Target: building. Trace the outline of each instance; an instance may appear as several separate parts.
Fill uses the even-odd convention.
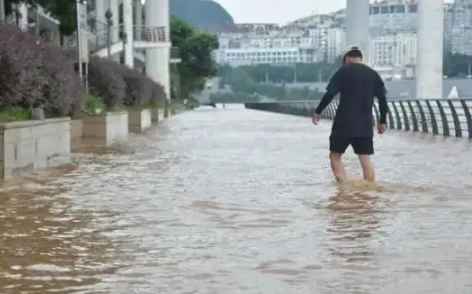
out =
[[[344,29],[333,27],[321,27],[307,30],[297,30],[293,29],[287,30],[270,31],[265,34],[219,34],[219,41],[220,46],[215,55],[218,63],[226,63],[236,66],[255,64],[268,64],[272,63],[281,64],[299,63],[322,62],[333,62],[342,53],[345,48],[345,33]]]
[[[454,4],[452,3],[445,3],[444,6],[444,50],[447,52],[451,52],[453,24],[454,14]]]
[[[346,47],[346,37],[345,30],[341,28],[333,27],[319,27],[321,28],[310,29],[309,32],[310,36],[313,40],[314,46],[319,49],[318,51],[320,55],[317,59],[319,61],[329,62],[333,62],[342,54]]]
[[[385,35],[379,35],[371,37],[370,47],[371,59],[371,65],[374,67],[383,67],[400,68],[411,67],[415,65],[417,61],[417,32],[401,32],[399,33],[393,33]]]
[[[236,49],[230,48],[217,50],[215,54],[216,62],[220,64],[227,64],[234,67],[247,65],[268,64],[280,64],[309,63],[316,62],[316,50],[312,48],[305,49],[298,47],[289,47],[269,48],[240,48]]]
[[[453,4],[447,5],[445,9],[445,49],[449,52],[455,54],[472,55],[472,0],[456,0]]]
[[[417,15],[418,7],[417,0],[385,0],[383,1],[374,1],[370,8],[370,24],[371,28],[379,29],[379,28],[390,31],[416,30],[417,26]]]

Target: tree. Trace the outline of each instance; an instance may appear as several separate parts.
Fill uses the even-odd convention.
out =
[[[443,73],[449,77],[464,77],[468,75],[472,69],[472,56],[463,55],[459,54],[445,54],[443,61]]]
[[[77,27],[76,8],[76,0],[5,0],[5,12],[7,16],[14,12],[12,10],[13,5],[20,3],[25,3],[31,6],[35,7],[39,5],[44,9],[52,14],[53,17],[57,18],[60,22],[60,34],[66,36],[70,35],[75,32]]]
[[[180,20],[175,17],[171,17],[170,28],[172,45],[178,48],[181,61],[177,67],[180,79],[181,88],[180,93],[182,97],[188,97],[190,93],[203,88],[207,79],[216,75],[217,71],[216,63],[211,53],[218,48],[218,40],[216,35],[196,31],[187,23]]]

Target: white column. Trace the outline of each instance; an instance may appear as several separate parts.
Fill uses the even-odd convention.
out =
[[[444,14],[443,7],[444,3],[443,0],[418,0],[418,29],[416,79],[416,97],[419,99],[436,99],[443,98],[443,47],[444,25],[443,20]]]
[[[106,13],[108,8],[108,4],[107,1],[94,0],[95,14],[95,18],[99,23],[96,28],[100,30],[102,26],[102,24],[106,24],[107,20],[105,16],[105,12]]]
[[[135,40],[141,41],[141,35],[140,33],[142,29],[143,25],[143,5],[141,0],[134,0],[134,23],[136,27],[136,29],[137,35],[134,36]],[[142,74],[143,73],[144,65],[140,65],[143,63],[139,62],[140,66],[135,65],[135,69],[139,70]],[[140,53],[144,53],[142,54],[145,55],[145,50],[139,50]]]
[[[18,5],[18,10],[20,18],[19,23],[19,27],[20,27],[22,31],[28,31],[28,9],[26,3],[21,3],[19,4]]]
[[[146,49],[146,70],[147,74],[150,78],[164,87],[167,99],[170,99],[170,75],[169,71],[170,51],[170,41],[165,45],[160,48]],[[165,27],[166,31],[169,32],[169,0],[146,0],[145,8],[146,18],[146,25],[151,29],[154,27]]]
[[[97,45],[96,43],[97,48],[102,48],[106,46],[107,46],[107,23],[107,19],[105,15],[109,7],[108,1],[100,0],[96,0],[94,1],[95,13],[95,17],[96,21],[95,26],[96,33],[99,37],[96,39]]]
[[[5,19],[5,5],[4,0],[0,0],[0,21],[4,21]]]
[[[134,0],[134,22],[136,26],[142,26],[143,24],[143,8],[141,0]]]
[[[106,28],[106,23],[107,21],[105,15],[108,8],[108,4],[107,1],[99,0],[95,0],[95,14],[97,22],[96,29],[101,31],[102,30],[105,28]]]
[[[346,46],[357,46],[362,50],[364,58],[364,62],[368,65],[370,61],[369,59],[370,39],[369,27],[370,7],[369,0],[346,0]]]
[[[127,37],[126,41],[124,45],[125,62],[126,66],[131,67],[129,68],[134,68],[134,47],[133,40],[134,42],[133,29],[133,0],[123,0],[123,20],[124,32],[126,33]]]

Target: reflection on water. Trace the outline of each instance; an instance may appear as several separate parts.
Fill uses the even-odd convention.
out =
[[[377,256],[381,231],[382,214],[388,202],[380,197],[377,192],[381,186],[361,181],[349,181],[339,188],[335,195],[328,198],[325,207],[328,211],[328,219],[327,232],[330,245],[327,250],[332,257],[330,267],[336,269],[336,278],[331,280],[329,284],[323,286],[334,293],[343,292],[349,289],[350,293],[363,293],[370,292],[370,288],[373,283],[369,281],[362,282],[367,272],[370,277],[378,269]]]
[[[313,127],[307,119],[228,108],[224,110],[203,109],[173,117],[145,135],[132,135],[126,145],[99,148],[89,142],[77,147],[73,163],[44,173],[11,181],[0,188],[0,293],[159,294],[193,293],[212,294],[229,293],[233,294],[342,293],[422,294],[465,293],[472,291],[471,276],[472,201],[469,160],[463,143],[443,141],[431,145],[430,140],[396,134],[376,138],[377,154],[374,159],[381,183],[372,186],[356,179],[361,177],[356,157],[350,152],[345,157],[348,173],[354,180],[340,187],[333,183],[327,158],[329,124]]]
[[[48,182],[30,177],[29,179],[19,179],[22,185],[5,185],[0,193],[0,250],[1,254],[0,269],[0,285],[1,293],[68,293],[72,290],[87,285],[92,285],[98,281],[98,275],[111,274],[119,267],[112,262],[116,257],[116,250],[114,244],[91,226],[92,218],[87,211],[74,209],[72,203],[59,195],[67,193],[66,187],[48,186]]]

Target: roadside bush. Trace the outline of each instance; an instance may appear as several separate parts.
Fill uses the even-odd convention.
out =
[[[19,107],[26,109],[39,106],[43,106],[47,117],[68,116],[80,105],[82,96],[80,82],[74,70],[74,60],[68,57],[57,47],[46,42],[39,43],[38,39],[29,33],[21,32],[17,26],[0,24],[0,107]]]
[[[159,101],[165,100],[165,95],[163,87],[150,79],[150,78],[136,70],[131,69],[126,66],[103,58],[91,57],[89,67],[89,77],[90,93],[103,99],[108,108],[121,105],[128,106],[148,106]]]
[[[106,107],[106,106],[103,101],[103,100],[95,96],[89,94],[84,100],[83,107],[85,111],[92,113],[96,113],[97,110],[104,111]]]
[[[149,105],[153,95],[153,87],[155,83],[149,78],[143,74],[137,71],[124,66],[123,67],[123,78],[127,86],[126,92],[126,96],[124,102],[124,106],[145,106]]]
[[[157,107],[161,104],[166,101],[166,96],[165,91],[163,86],[157,83],[153,82],[152,91],[152,95],[150,103],[151,106],[156,107]]]
[[[67,57],[61,50],[61,49],[53,45],[49,45],[47,48],[47,55],[42,59],[47,65],[43,70],[43,74],[48,77],[48,82],[43,88],[43,94],[39,104],[43,106],[46,112],[53,116],[69,116],[77,109],[81,107],[84,98],[83,87],[79,77],[74,70],[75,60]]]
[[[126,96],[127,86],[123,78],[121,65],[103,58],[95,57],[91,57],[89,65],[89,77],[88,75],[90,93],[95,96],[102,98],[105,104],[109,108],[111,108],[122,105]]]

